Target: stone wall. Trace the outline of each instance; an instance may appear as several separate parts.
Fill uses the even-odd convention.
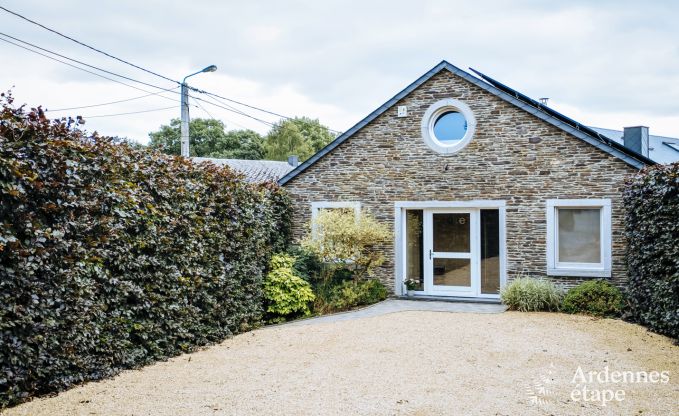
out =
[[[546,269],[546,200],[554,198],[610,198],[612,203],[612,281],[621,287],[626,284],[626,274],[624,261],[623,214],[621,199],[625,177],[636,170],[624,162],[576,138],[443,69],[316,163],[284,185],[294,201],[294,235],[300,238],[307,230],[313,201],[359,201],[380,220],[394,226],[394,201],[450,200],[506,200],[507,273],[509,281],[519,273],[535,276],[545,276]],[[422,116],[430,105],[443,98],[456,98],[470,106],[477,120],[476,135],[466,147],[454,155],[442,155],[430,149],[422,140],[420,130]],[[380,271],[380,277],[393,288],[394,270],[394,251],[391,245],[384,248],[388,259]],[[570,287],[583,279],[571,277],[549,277]],[[408,117],[397,118],[397,105],[407,105]]]

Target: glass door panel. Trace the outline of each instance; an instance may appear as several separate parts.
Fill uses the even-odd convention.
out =
[[[480,253],[481,263],[480,267],[481,277],[481,294],[498,294],[500,289],[500,245],[499,222],[499,210],[495,209],[484,209],[480,211]]]
[[[431,220],[431,247],[429,255],[433,291],[469,291],[473,287],[471,217],[471,212],[433,212]]]
[[[433,216],[433,252],[470,252],[470,213],[435,213]]]
[[[470,259],[440,258],[433,258],[433,284],[439,286],[471,286],[471,263]]]
[[[411,290],[420,291],[424,290],[424,256],[423,233],[423,210],[406,210],[406,228],[405,232],[406,238],[406,270],[406,280],[410,282],[412,286]]]

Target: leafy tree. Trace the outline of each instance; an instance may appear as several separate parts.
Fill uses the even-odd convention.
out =
[[[285,120],[275,124],[265,139],[264,146],[266,158],[272,160],[287,160],[287,156],[294,155],[299,156],[300,160],[305,160],[324,147],[335,138],[328,128],[324,126],[316,119],[311,119],[307,117],[296,117],[296,118]]]
[[[207,157],[240,159],[259,160],[264,158],[264,149],[263,145],[264,141],[263,137],[253,130],[246,130],[233,130],[226,133],[226,150],[220,151],[214,151],[208,154]]]
[[[190,121],[189,127],[190,143],[190,156],[247,159],[262,159],[264,155],[263,138],[257,133],[251,130],[238,130],[226,132],[224,123],[218,120],[197,118]],[[151,147],[159,149],[167,154],[177,155],[181,154],[180,137],[180,119],[172,119],[169,125],[162,125],[158,131],[149,133]]]

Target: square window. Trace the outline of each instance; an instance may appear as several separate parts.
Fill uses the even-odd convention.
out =
[[[557,276],[610,277],[611,273],[611,227],[610,200],[593,199],[589,200],[565,200],[558,199],[547,201],[547,274]]]
[[[590,263],[597,264],[601,263],[601,228],[600,224],[601,208],[557,208],[558,228],[558,235],[557,239],[558,251],[557,262],[582,263]]]

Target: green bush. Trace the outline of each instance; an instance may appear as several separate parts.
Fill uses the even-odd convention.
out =
[[[378,279],[360,280],[346,280],[332,289],[330,294],[329,305],[333,311],[339,311],[348,309],[362,305],[367,305],[375,303],[385,299],[388,295],[387,289]]]
[[[647,168],[631,178],[627,185],[623,198],[625,209],[625,232],[628,243],[626,255],[629,281],[628,290],[629,312],[631,318],[657,332],[679,340],[679,219],[679,162],[669,165],[659,165]]]
[[[305,280],[313,284],[317,283],[322,277],[323,264],[319,257],[314,253],[298,245],[294,245],[288,249],[287,253],[295,259],[293,267],[296,273]]]
[[[295,262],[295,258],[285,254],[279,254],[272,257],[270,264],[270,270],[267,275],[264,282],[264,297],[266,301],[266,309],[268,313],[273,315],[273,321],[301,315],[308,315],[311,313],[309,306],[315,297],[310,284],[295,273],[293,266]]]
[[[372,276],[374,269],[382,265],[385,259],[381,246],[391,241],[391,233],[386,225],[377,221],[364,209],[357,218],[353,210],[331,209],[333,210],[322,210],[311,225],[308,233],[302,244],[305,249],[316,254],[326,265],[341,269],[350,269],[357,281]]]
[[[503,303],[507,305],[510,310],[515,310],[524,312],[533,311],[559,311],[563,297],[563,290],[552,282],[544,279],[539,279],[528,277],[518,277],[506,286],[501,292],[501,299]]]
[[[59,391],[84,381],[105,378],[125,369],[163,359],[259,325],[263,312],[263,273],[273,252],[284,250],[289,230],[289,198],[274,184],[251,185],[235,172],[209,164],[197,165],[178,157],[173,157],[81,132],[75,120],[49,121],[40,110],[25,111],[12,105],[5,94],[0,116],[0,408],[34,396]]]
[[[569,290],[566,294],[563,301],[562,310],[568,313],[582,313],[597,316],[615,316],[619,315],[622,305],[622,293],[618,288],[606,281],[600,280],[592,280],[583,283]]]

